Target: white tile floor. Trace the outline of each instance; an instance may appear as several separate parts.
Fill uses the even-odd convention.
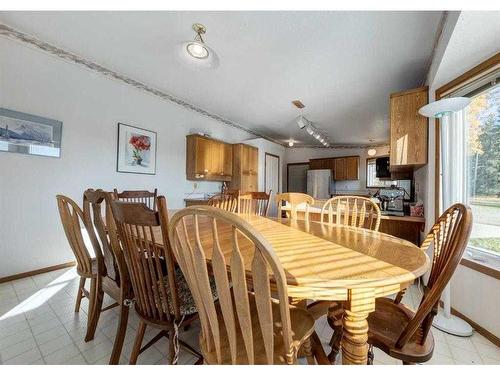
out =
[[[88,299],[83,299],[80,313],[75,314],[73,310],[77,288],[78,278],[74,269],[65,269],[10,282],[0,284],[0,364],[107,364],[112,348],[117,322],[117,309],[108,310],[102,314],[94,340],[86,344],[83,339],[86,330]],[[436,346],[433,358],[427,363],[434,364],[500,364],[500,349],[478,333],[469,338],[461,338],[445,334],[433,329]],[[149,349],[139,356],[138,364],[167,364],[168,343],[164,337]],[[127,363],[135,335],[138,319],[133,312],[129,320],[129,325],[120,363]],[[316,330],[327,351],[331,330],[324,317],[316,322]],[[181,337],[193,346],[197,346],[199,327],[196,323],[188,332],[181,332]],[[375,364],[398,364],[398,362],[377,349],[375,355]],[[418,302],[418,288],[412,287],[405,297],[404,302],[413,306]],[[196,358],[182,349],[179,364],[193,364]],[[147,329],[146,339],[153,337],[158,331]],[[111,301],[105,300],[105,305]]]

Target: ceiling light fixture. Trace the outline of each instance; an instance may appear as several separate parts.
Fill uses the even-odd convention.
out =
[[[296,121],[300,129],[302,129],[307,126],[308,126],[310,122],[302,115],[300,115],[297,119]]]
[[[311,121],[306,118],[303,114],[303,109],[306,106],[299,100],[295,100],[291,103],[302,112],[295,120],[297,124],[300,129],[305,129],[308,134],[313,137],[320,142],[323,146],[328,147],[330,146],[325,135],[323,135],[321,131],[316,128]],[[292,147],[294,142],[290,141],[288,146]]]
[[[214,50],[207,45],[204,40],[202,35],[206,34],[206,27],[200,23],[196,23],[192,25],[192,27],[196,34],[193,40],[184,42],[180,51],[181,59],[193,66],[211,68],[218,66],[218,57]]]
[[[289,147],[293,147],[294,146],[294,142],[293,141],[289,141],[288,144]]]
[[[369,150],[368,148],[367,154],[370,156],[375,156],[377,152],[378,151],[374,148],[370,148]],[[372,143],[374,142],[374,139],[369,139],[369,142]]]
[[[439,118],[461,110],[468,106],[471,101],[471,98],[463,97],[454,97],[452,98],[442,99],[428,104],[420,108],[418,112],[423,116],[428,117]]]

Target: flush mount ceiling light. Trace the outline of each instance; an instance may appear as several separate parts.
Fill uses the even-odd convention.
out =
[[[293,141],[289,141],[288,144],[289,147],[293,147],[294,146],[294,142]]]
[[[376,149],[372,148],[370,148],[369,150],[368,148],[367,154],[370,156],[375,156],[377,152]],[[374,142],[374,139],[369,139],[369,142],[372,143]]]
[[[212,48],[207,45],[203,38],[203,36],[207,30],[205,26],[199,23],[194,23],[192,27],[196,34],[193,40],[187,41],[181,44],[180,52],[180,57],[182,61],[189,64],[190,66],[202,68],[214,68],[218,66],[219,62],[218,56]]]
[[[444,116],[448,115],[454,112],[457,112],[465,108],[470,103],[471,99],[466,97],[456,97],[452,98],[442,99],[428,104],[420,108],[418,112],[423,116],[427,117],[440,118]]]

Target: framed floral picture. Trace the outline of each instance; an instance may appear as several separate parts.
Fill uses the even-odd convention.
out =
[[[118,136],[117,159],[117,172],[147,174],[156,174],[156,132],[128,125],[122,123],[118,123]]]

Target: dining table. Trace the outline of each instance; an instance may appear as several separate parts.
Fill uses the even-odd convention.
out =
[[[375,308],[375,298],[392,295],[406,288],[416,279],[424,274],[430,267],[429,257],[418,247],[408,241],[386,234],[366,229],[347,226],[284,218],[272,218],[252,215],[236,214],[244,219],[259,232],[270,244],[282,265],[286,276],[289,297],[296,300],[341,301],[344,308],[343,320],[342,355],[342,364],[366,364],[368,353],[368,316]],[[211,222],[199,217],[200,239],[206,252],[207,263],[211,261],[211,243],[212,239]],[[219,239],[224,256],[230,257],[231,251],[230,241],[231,229],[230,224],[218,223]],[[245,252],[242,245],[243,259],[247,273],[251,276],[251,261],[253,254],[250,248]],[[162,235],[155,235],[157,245],[162,245]],[[187,220],[186,223],[188,232],[194,223]],[[170,217],[176,210],[169,210]],[[231,264],[230,259],[226,259],[226,264]]]

